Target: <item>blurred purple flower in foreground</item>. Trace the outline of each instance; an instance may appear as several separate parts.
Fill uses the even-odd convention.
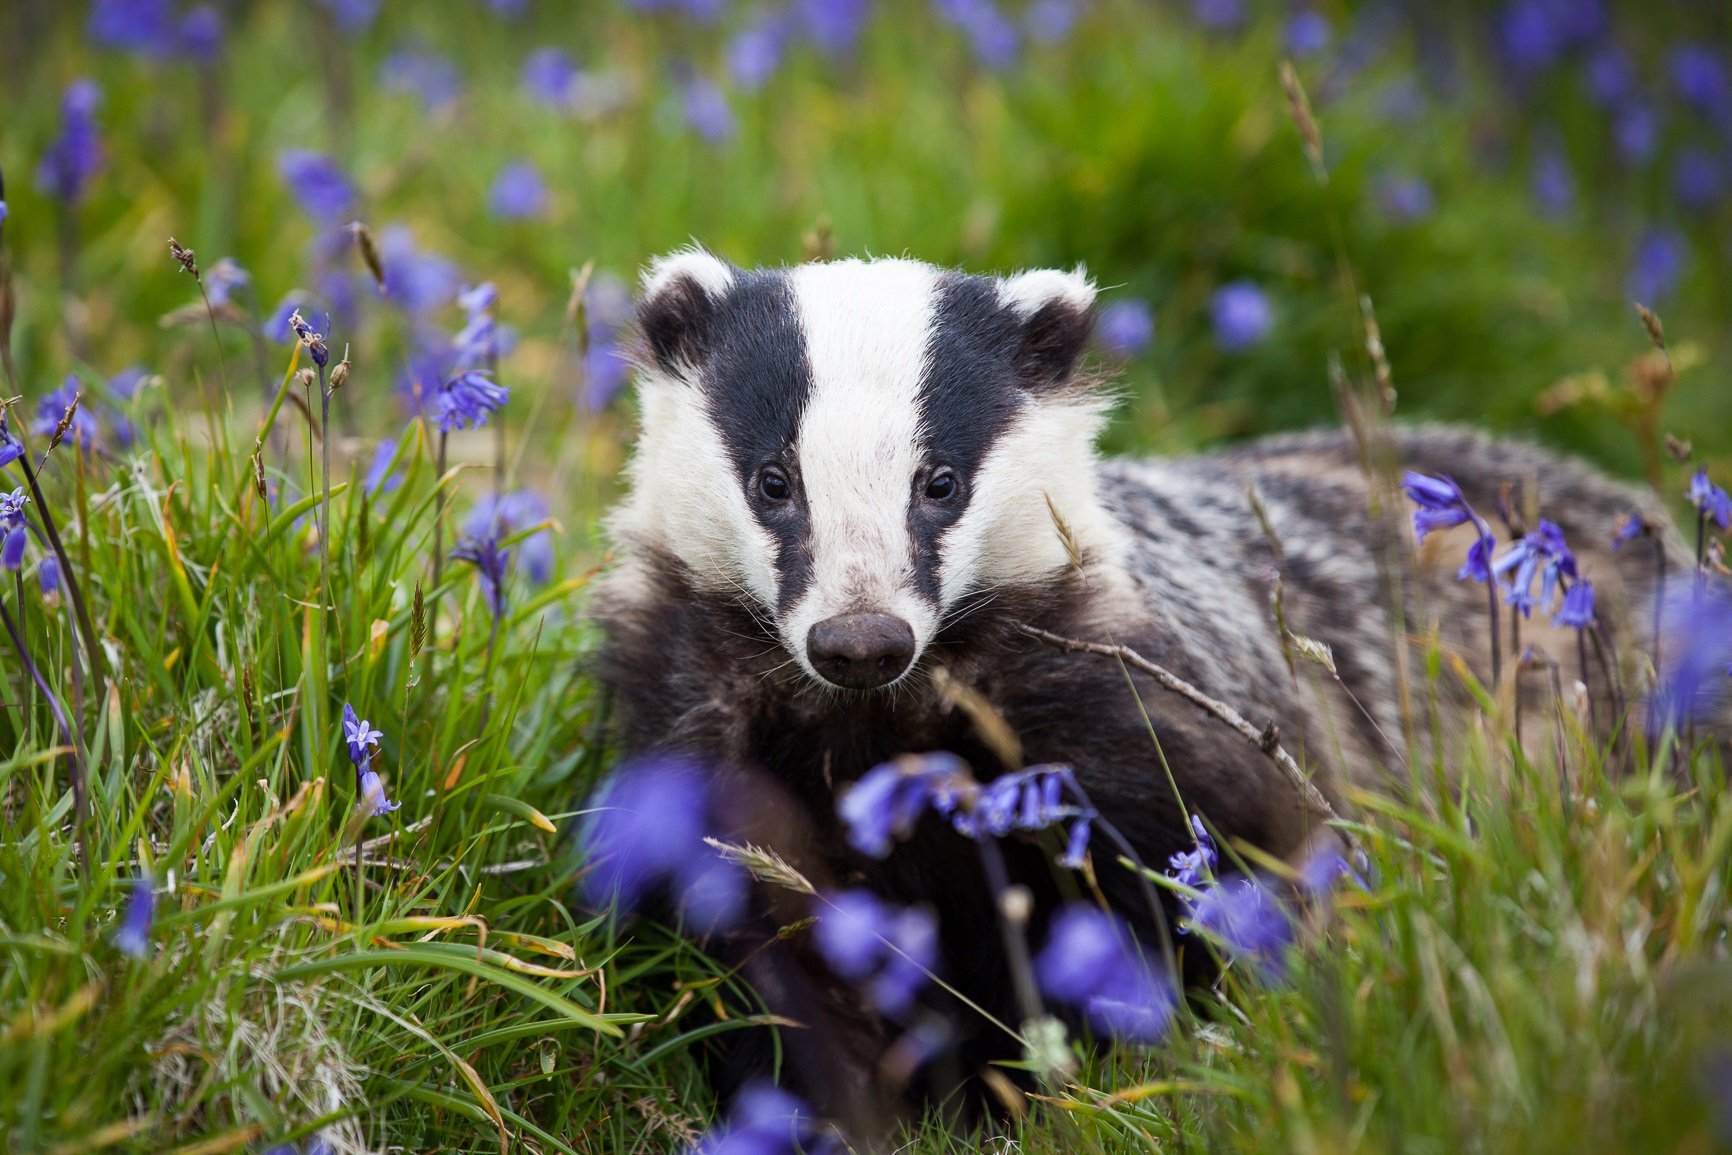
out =
[[[1671,227],[1654,227],[1645,232],[1639,242],[1626,283],[1626,294],[1634,301],[1651,306],[1659,304],[1671,295],[1682,275],[1689,252],[1688,243],[1681,233]]]
[[[681,98],[684,118],[688,126],[710,144],[722,144],[731,139],[737,129],[734,114],[721,87],[711,80],[700,76],[691,76],[683,84]]]
[[[824,53],[834,57],[849,54],[857,43],[870,10],[869,0],[794,0],[794,11],[805,36]]]
[[[1291,17],[1286,25],[1285,38],[1287,51],[1298,58],[1317,54],[1327,48],[1332,38],[1332,29],[1327,18],[1314,10],[1302,10]]]
[[[1652,106],[1639,99],[1632,99],[1617,106],[1613,113],[1612,132],[1615,149],[1623,162],[1629,167],[1640,167],[1653,158],[1659,147],[1661,125],[1659,117]]]
[[[1146,1045],[1158,1042],[1169,1029],[1178,1001],[1171,982],[1146,959],[1128,927],[1116,917],[1092,906],[1077,904],[1064,909],[1053,919],[1045,945],[1033,963],[1041,988],[1050,998],[1080,1008],[1095,1031],[1124,1041]]]
[[[578,839],[587,870],[580,883],[587,903],[598,908],[613,904],[620,910],[634,910],[655,891],[665,886],[687,924],[703,930],[726,929],[746,911],[747,881],[741,870],[721,858],[702,840],[710,831],[708,776],[694,763],[677,757],[639,759],[622,766],[603,784],[592,802]]]
[[[1273,325],[1273,312],[1267,296],[1259,286],[1249,280],[1238,280],[1223,286],[1211,297],[1211,314],[1218,341],[1227,351],[1241,351],[1257,344],[1265,338]]]
[[[379,442],[362,484],[369,497],[375,497],[384,492],[389,492],[401,485],[402,478],[393,465],[399,448],[400,438],[393,438]]]
[[[352,214],[357,205],[358,195],[354,185],[338,163],[325,154],[303,149],[287,149],[278,155],[278,173],[304,211],[316,220],[325,223],[334,223]]]
[[[445,432],[485,425],[489,415],[503,406],[509,398],[509,390],[492,382],[483,372],[468,370],[447,379],[435,393],[432,400],[432,415],[439,428]]]
[[[474,565],[481,580],[483,596],[491,615],[497,623],[505,608],[504,587],[511,551],[501,546],[497,532],[462,539],[450,554],[452,559],[467,562]]]
[[[1155,320],[1153,311],[1146,301],[1136,298],[1126,298],[1112,302],[1102,310],[1096,326],[1097,337],[1103,349],[1115,358],[1128,359],[1142,353],[1153,340]]]
[[[1234,878],[1204,889],[1190,904],[1189,922],[1180,931],[1202,930],[1230,952],[1233,958],[1247,960],[1264,979],[1279,979],[1285,976],[1287,947],[1294,941],[1295,926],[1290,916],[1267,883],[1257,878]]]
[[[728,42],[725,54],[729,73],[736,86],[745,92],[756,92],[768,82],[780,65],[785,54],[789,37],[789,26],[784,14],[777,12],[758,14]]]
[[[517,161],[506,166],[492,184],[489,194],[489,209],[494,216],[503,219],[524,219],[542,216],[546,213],[548,201],[548,189],[538,168],[530,161]]]
[[[1718,50],[1705,44],[1690,43],[1678,46],[1669,53],[1668,66],[1674,89],[1684,101],[1699,113],[1712,118],[1722,118],[1732,111],[1732,80]]]
[[[413,315],[425,314],[449,304],[456,296],[462,280],[457,264],[442,255],[419,249],[410,228],[401,224],[383,228],[378,238],[380,256],[390,297],[400,308]]]
[[[1015,27],[999,8],[994,0],[936,0],[940,15],[964,34],[976,59],[984,66],[994,69],[1005,69],[1015,61],[1018,51],[1018,41]]]
[[[1626,53],[1614,43],[1608,41],[1590,54],[1584,62],[1584,70],[1590,97],[1601,106],[1611,106],[1624,99],[1634,87],[1634,73]]]
[[[90,182],[101,166],[103,157],[94,116],[102,91],[93,81],[82,79],[69,84],[63,95],[61,132],[43,156],[38,169],[38,186],[45,195],[67,204],[77,204],[84,198]]]
[[[178,31],[178,45],[180,53],[200,65],[210,65],[219,60],[226,36],[226,26],[222,12],[212,5],[202,5],[189,10],[181,20]]]
[[[1023,12],[1024,25],[1031,40],[1041,44],[1056,44],[1068,38],[1073,30],[1081,14],[1081,0],[1033,0]]]
[[[1686,493],[1687,498],[1700,514],[1711,519],[1724,531],[1732,527],[1732,495],[1711,481],[1706,467],[1700,467],[1692,478]]]
[[[1716,154],[1700,146],[1690,145],[1679,150],[1673,161],[1673,186],[1674,194],[1682,207],[1693,212],[1704,212],[1713,208],[1725,195],[1727,187],[1726,167]]]
[[[1566,215],[1574,205],[1576,196],[1575,180],[1566,154],[1556,142],[1550,142],[1541,146],[1534,155],[1530,187],[1533,198],[1544,215],[1555,218]]]
[[[1393,221],[1405,223],[1423,219],[1431,215],[1435,204],[1433,193],[1429,184],[1420,177],[1404,173],[1386,173],[1377,184],[1377,200],[1384,215]]]
[[[766,1082],[747,1085],[735,1098],[725,1123],[699,1139],[688,1155],[842,1155],[848,1149],[833,1133],[820,1129],[817,1114],[791,1094]]]
[[[97,0],[92,6],[86,28],[90,40],[102,47],[154,59],[164,59],[176,54],[177,40],[172,0]]]
[[[153,879],[147,873],[142,873],[131,882],[129,897],[119,926],[113,934],[114,945],[124,954],[141,959],[148,955],[155,912],[155,892]]]
[[[1688,722],[1723,716],[1726,698],[1732,694],[1732,588],[1720,583],[1669,592],[1661,611],[1664,662],[1655,694],[1654,724],[1680,726]]]
[[[473,538],[491,537],[504,538],[514,536],[546,521],[549,514],[547,502],[539,493],[525,489],[505,495],[488,494],[480,498],[463,524],[463,535]],[[536,584],[546,583],[552,575],[554,560],[550,530],[543,527],[520,542],[518,557],[526,575]]]
[[[250,282],[250,274],[230,257],[223,257],[206,269],[203,276],[203,288],[213,308],[220,308],[230,303],[233,293]]]
[[[938,923],[929,911],[916,907],[897,908],[883,902],[869,891],[856,889],[834,893],[813,907],[819,919],[813,932],[813,942],[837,976],[862,988],[879,1011],[894,1016],[906,1011],[927,981],[937,955]]]
[[[577,66],[569,54],[558,48],[548,47],[533,51],[525,59],[521,74],[523,87],[534,99],[559,108],[569,108],[574,98],[579,74]]]
[[[329,11],[345,31],[354,32],[362,32],[373,22],[384,0],[319,0],[320,4]]]
[[[380,64],[380,87],[389,92],[416,96],[427,113],[437,113],[454,104],[462,93],[462,79],[455,63],[448,57],[417,46],[405,46],[397,49]]]
[[[32,434],[45,438],[51,438],[67,410],[77,398],[78,407],[64,436],[66,441],[75,442],[87,453],[95,448],[100,429],[93,411],[93,399],[87,396],[81,396],[81,382],[75,374],[68,374],[60,388],[42,397],[37,403],[37,417],[31,428]]]
[[[1214,31],[1236,32],[1246,24],[1247,16],[1244,0],[1193,0],[1192,8],[1194,17],[1201,26]]]

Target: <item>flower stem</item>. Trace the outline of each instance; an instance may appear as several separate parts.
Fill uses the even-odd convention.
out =
[[[44,534],[59,564],[62,579],[84,641],[88,666],[96,683],[96,696],[100,699],[107,674],[106,665],[77,575],[60,537],[51,511],[43,496],[36,471],[31,464],[31,457],[27,444],[25,451],[17,460],[23,472],[41,522]],[[25,441],[25,432],[20,428],[16,434],[21,442]]]
[[[429,600],[427,633],[429,646],[434,643],[437,633],[439,595],[443,558],[443,533],[446,499],[443,481],[447,465],[448,433],[442,429],[439,434],[436,467],[435,515],[434,535],[432,596]]]
[[[1034,981],[1032,966],[1022,927],[1013,924],[1004,906],[1011,885],[1001,851],[995,839],[989,836],[977,840],[983,865],[1003,938],[1006,955],[1024,1024],[1041,1019],[1043,1009]]]
[[[322,365],[318,368],[321,400],[322,452],[321,483],[321,522],[319,532],[321,560],[321,608],[328,613],[335,607],[330,583],[329,552],[331,445],[330,405],[331,395],[326,383],[326,369]]]
[[[91,868],[86,827],[88,800],[87,778],[82,749],[58,700],[29,654],[24,639],[0,600],[0,618],[16,651],[39,691],[47,701],[59,727],[63,744],[68,748],[71,767],[70,777],[74,800],[74,828],[81,865],[87,877]]]

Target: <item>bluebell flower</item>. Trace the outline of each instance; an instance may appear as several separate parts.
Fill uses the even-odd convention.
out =
[[[364,489],[370,498],[376,497],[381,493],[388,493],[401,485],[402,477],[394,465],[398,452],[400,438],[392,438],[379,442],[363,481]]]
[[[1703,212],[1712,208],[1725,197],[1727,189],[1727,176],[1725,166],[1716,154],[1700,146],[1690,145],[1679,150],[1673,161],[1673,191],[1681,206],[1693,212]]]
[[[1535,529],[1513,544],[1507,552],[1492,564],[1492,574],[1504,584],[1506,603],[1518,609],[1524,617],[1529,617],[1534,608],[1545,610],[1551,608],[1560,578],[1576,578],[1576,560],[1565,542],[1561,529],[1554,523],[1542,517]],[[1535,598],[1532,587],[1536,578],[1540,580],[1540,594]]]
[[[1081,13],[1082,0],[1033,0],[1023,12],[1023,21],[1029,37],[1033,42],[1050,45],[1060,43],[1071,35]]]
[[[1581,630],[1591,627],[1595,620],[1595,599],[1593,584],[1587,580],[1577,580],[1566,589],[1558,611],[1552,619],[1554,625]]]
[[[360,718],[350,703],[345,703],[342,714],[342,723],[345,740],[352,763],[358,767],[370,759],[377,751],[383,734],[368,722]]]
[[[1365,891],[1369,891],[1370,863],[1363,851],[1355,852],[1354,863],[1350,863],[1333,845],[1323,845],[1310,855],[1299,869],[1298,882],[1303,891],[1315,897],[1324,897],[1330,894],[1343,878],[1349,879]]]
[[[299,339],[291,325],[291,318],[300,313],[314,311],[319,302],[313,295],[303,290],[294,290],[283,297],[271,314],[260,327],[260,331],[267,339],[279,344],[287,344]]]
[[[411,315],[424,314],[448,305],[458,292],[462,279],[456,263],[441,255],[421,250],[417,245],[412,231],[405,226],[395,225],[382,229],[378,237],[379,254],[390,298]]]
[[[619,768],[599,790],[580,829],[579,844],[585,862],[590,865],[580,884],[587,902],[596,908],[614,905],[621,910],[634,910],[656,890],[666,887],[688,925],[704,930],[726,929],[745,913],[748,882],[741,870],[717,856],[703,841],[710,828],[708,775],[695,763],[676,756],[633,761]]]
[[[941,16],[964,33],[977,60],[988,68],[1001,69],[1009,66],[1016,58],[1018,45],[1016,29],[993,0],[937,0],[937,7]]]
[[[521,73],[522,86],[531,97],[547,104],[564,109],[570,109],[575,96],[579,73],[576,63],[566,52],[558,48],[546,47],[531,52],[525,59]]]
[[[1612,106],[1624,100],[1633,90],[1635,82],[1634,72],[1625,51],[1609,40],[1586,57],[1584,64],[1585,75],[1591,98],[1603,107]]]
[[[1698,512],[1712,519],[1723,531],[1732,528],[1732,498],[1726,490],[1710,481],[1706,467],[1700,467],[1692,477],[1686,496]]]
[[[1218,864],[1218,853],[1212,838],[1207,831],[1198,815],[1192,814],[1189,820],[1194,839],[1193,849],[1186,851],[1175,852],[1168,857],[1169,869],[1164,873],[1178,884],[1193,889],[1199,889],[1213,878]]]
[[[806,37],[826,55],[838,57],[852,52],[859,39],[870,10],[870,0],[794,0],[794,12]]]
[[[102,47],[152,59],[166,59],[175,53],[177,39],[172,0],[94,0],[86,27],[86,33],[92,42]]]
[[[93,81],[82,79],[69,84],[62,97],[62,131],[43,156],[38,169],[38,186],[45,195],[70,205],[82,202],[92,179],[101,168],[103,155],[95,121],[95,110],[101,99],[101,90]]]
[[[314,363],[322,369],[329,363],[329,349],[323,332],[315,330],[297,309],[289,318],[289,326],[303,347],[307,349]],[[325,321],[328,328],[329,317]]]
[[[1097,337],[1103,349],[1116,358],[1128,359],[1141,353],[1148,347],[1154,336],[1154,314],[1147,302],[1137,298],[1124,298],[1107,305],[1101,312],[1096,327]]]
[[[904,1013],[928,979],[937,957],[938,929],[936,918],[927,910],[911,907],[896,909],[868,891],[856,889],[830,895],[814,908],[819,917],[813,933],[813,943],[837,976],[863,989],[879,1011],[894,1016]]]
[[[418,46],[409,45],[398,48],[380,64],[380,87],[389,92],[417,97],[425,113],[436,114],[455,104],[463,89],[462,78],[454,61],[450,58]]]
[[[1629,167],[1640,168],[1654,157],[1659,147],[1661,130],[1660,118],[1653,106],[1639,99],[1632,99],[1620,104],[1613,112],[1612,129],[1614,147],[1621,160]]]
[[[1689,43],[1677,46],[1668,54],[1668,67],[1674,88],[1686,104],[1708,117],[1722,117],[1732,110],[1732,81],[1721,58],[1722,49],[1702,44]]]
[[[1530,73],[1542,71],[1559,61],[1566,48],[1564,29],[1559,27],[1555,12],[1557,5],[1548,0],[1516,0],[1504,8],[1497,21],[1498,44],[1505,59],[1518,70]]]
[[[1416,538],[1420,543],[1431,532],[1471,523],[1479,534],[1469,549],[1464,564],[1457,574],[1457,580],[1490,581],[1492,557],[1495,541],[1487,524],[1471,507],[1457,484],[1448,476],[1432,477],[1412,470],[1403,475],[1402,486],[1407,495],[1417,506],[1413,516]]]
[[[1131,931],[1119,918],[1094,907],[1079,904],[1066,907],[1054,917],[1044,945],[1033,963],[1042,990],[1052,999],[1081,1009],[1095,1031],[1128,1042],[1152,1046],[1169,1030],[1177,1002],[1172,982],[1145,958]]]
[[[725,1122],[699,1139],[688,1155],[840,1155],[848,1149],[835,1135],[820,1129],[816,1113],[790,1093],[765,1083],[747,1085],[736,1097]]]
[[[1080,802],[1081,792],[1069,767],[1049,763],[1004,774],[978,788],[935,792],[932,804],[936,812],[947,818],[957,832],[976,841],[989,837],[1002,837],[1012,832],[1040,830],[1067,821],[1072,822],[1065,849],[1057,864],[1072,870],[1082,867],[1096,811]],[[1074,801],[1064,800],[1067,791]]]
[[[923,813],[938,800],[943,799],[947,807],[973,783],[966,764],[952,754],[938,753],[904,757],[875,767],[842,792],[836,810],[847,828],[848,840],[855,849],[876,859],[888,855],[893,840],[908,836]]]
[[[1671,295],[1682,275],[1689,253],[1688,243],[1682,234],[1670,227],[1655,227],[1646,231],[1640,240],[1626,283],[1627,294],[1634,301],[1651,306],[1657,305]]]
[[[180,54],[200,65],[209,66],[219,60],[226,37],[226,25],[222,13],[213,5],[205,4],[192,8],[181,18],[177,31],[177,47]]]
[[[1553,144],[1541,148],[1534,156],[1530,187],[1533,197],[1544,215],[1555,218],[1565,216],[1575,204],[1576,191],[1574,177],[1566,155],[1561,148]]]
[[[212,307],[220,309],[229,303],[235,291],[249,283],[250,277],[246,270],[230,257],[223,257],[211,265],[203,274],[203,287]]]
[[[1669,592],[1661,610],[1664,669],[1660,669],[1652,717],[1657,725],[1680,726],[1691,721],[1722,716],[1722,702],[1732,690],[1732,589],[1718,583]]]
[[[1647,525],[1641,514],[1633,512],[1621,519],[1614,531],[1612,545],[1615,551],[1621,551],[1625,543],[1647,532]]]
[[[0,409],[0,469],[23,457],[24,445],[10,429],[7,410]]]
[[[43,556],[38,565],[37,573],[41,593],[46,597],[58,594],[61,587],[61,578],[58,560],[54,554],[48,553]]]
[[[531,490],[525,489],[506,495],[489,494],[480,499],[463,524],[463,535],[473,538],[514,536],[546,521],[549,511],[545,498]],[[533,583],[543,584],[551,577],[554,559],[550,531],[544,527],[521,541],[517,560]]]
[[[1245,0],[1193,0],[1192,8],[1194,17],[1201,26],[1212,31],[1223,32],[1236,32],[1245,25],[1247,18]]]
[[[389,798],[380,778],[370,761],[359,767],[358,798],[358,808],[373,816],[382,816],[401,808],[401,803]]]
[[[148,956],[156,903],[153,878],[142,873],[131,882],[129,898],[120,923],[113,936],[113,944],[124,954],[141,959]]]
[[[706,141],[712,144],[721,144],[731,139],[736,130],[735,118],[724,91],[713,81],[702,76],[692,76],[683,83],[681,98],[684,118],[687,125]]]
[[[786,51],[790,29],[788,20],[779,11],[759,14],[729,40],[725,55],[729,74],[737,88],[745,92],[753,92],[762,88],[779,68]]]
[[[432,415],[439,428],[446,432],[485,425],[489,415],[503,406],[509,398],[509,389],[495,384],[480,370],[466,370],[447,379],[432,397]]]
[[[0,494],[0,568],[15,572],[21,569],[28,533],[24,508],[29,499],[23,488],[19,486],[9,494]]]
[[[518,161],[507,165],[493,182],[489,194],[489,209],[494,216],[503,219],[524,219],[542,216],[547,210],[549,195],[546,184],[538,168],[530,161]]]
[[[334,159],[324,154],[305,149],[287,149],[278,155],[278,174],[305,212],[315,220],[325,223],[335,223],[353,214],[358,204],[358,192],[348,176]]]
[[[365,31],[375,19],[384,0],[318,0],[329,11],[344,30],[353,33]]]
[[[502,616],[504,608],[504,583],[510,557],[510,550],[502,547],[496,535],[462,539],[449,555],[454,559],[468,562],[474,565],[481,580],[483,595],[492,615],[496,620]]]
[[[78,407],[65,434],[65,440],[75,442],[88,453],[95,448],[99,434],[99,426],[93,411],[93,404],[90,398],[81,396],[80,379],[74,374],[68,374],[61,387],[42,397],[37,404],[37,417],[31,428],[32,435],[50,439],[69,409],[77,399]]]
[[[1411,222],[1430,216],[1436,204],[1429,183],[1416,176],[1403,173],[1386,173],[1379,179],[1377,187],[1377,200],[1385,216],[1396,222]]]
[[[342,716],[343,731],[350,759],[357,772],[357,805],[359,809],[374,816],[381,816],[400,808],[400,803],[390,800],[373,765],[382,733],[360,718],[350,704],[345,703]]]
[[[1327,18],[1314,10],[1307,9],[1294,14],[1288,21],[1285,32],[1285,43],[1288,52],[1297,57],[1304,57],[1317,54],[1327,48],[1332,38],[1332,29]]]
[[[1285,975],[1285,952],[1294,939],[1295,926],[1291,917],[1266,882],[1257,878],[1234,878],[1203,890],[1189,905],[1189,920],[1181,929],[1188,931],[1202,930],[1236,957],[1246,960],[1265,978],[1278,979]]]
[[[1239,280],[1220,287],[1211,298],[1211,314],[1218,342],[1227,351],[1241,351],[1265,339],[1273,324],[1273,312],[1267,296],[1259,286],[1249,280]]]

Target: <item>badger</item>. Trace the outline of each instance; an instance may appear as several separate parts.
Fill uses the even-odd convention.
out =
[[[638,312],[640,433],[609,528],[614,556],[594,589],[593,612],[606,639],[599,665],[624,753],[684,752],[735,784],[733,823],[826,885],[855,885],[938,912],[943,973],[952,986],[1002,1021],[1017,1021],[994,913],[975,847],[935,820],[882,862],[852,852],[836,818],[837,795],[875,766],[911,752],[952,751],[985,780],[1010,768],[954,694],[962,686],[1015,733],[1024,763],[1064,763],[1148,863],[1190,847],[1189,813],[1201,814],[1223,839],[1290,861],[1315,842],[1324,821],[1314,800],[1266,752],[1135,667],[1046,644],[1032,632],[1130,649],[1278,736],[1337,808],[1347,783],[1372,784],[1405,765],[1399,665],[1436,643],[1490,685],[1487,586],[1456,578],[1471,527],[1433,534],[1416,553],[1404,513],[1383,509],[1357,440],[1342,432],[1299,433],[1179,460],[1103,460],[1095,446],[1114,398],[1085,360],[1097,289],[1081,269],[973,276],[908,259],[843,260],[747,270],[696,247],[659,258],[645,270]],[[1475,507],[1490,512],[1515,482],[1573,543],[1627,674],[1652,641],[1640,628],[1661,560],[1683,573],[1692,562],[1669,530],[1613,551],[1612,528],[1629,513],[1666,525],[1658,498],[1530,445],[1440,426],[1390,432],[1400,467],[1454,477]],[[761,925],[712,944],[787,1022],[781,1075],[834,1117],[870,1117],[884,1109],[879,1078],[890,1034],[823,974],[767,896]],[[995,1059],[1015,1057],[1004,1033],[960,1026],[925,1093],[943,1096]],[[1007,872],[1033,897],[1032,937],[1065,888],[1046,852],[1008,839]],[[1542,613],[1524,625],[1523,647],[1543,647],[1567,684],[1608,692],[1609,670],[1583,670],[1574,632],[1550,627]],[[1098,873],[1107,897],[1144,930],[1152,916],[1126,871]],[[1335,669],[1314,676],[1289,664],[1294,636],[1327,644]],[[734,1070],[769,1060],[763,1045],[728,1059]],[[1400,556],[1408,582],[1392,581],[1388,559]]]

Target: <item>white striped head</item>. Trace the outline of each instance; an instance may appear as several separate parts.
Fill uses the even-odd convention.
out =
[[[677,559],[695,590],[744,598],[812,678],[838,687],[870,689],[892,685],[913,669],[942,626],[994,590],[1045,583],[1069,564],[1047,504],[1049,497],[1086,545],[1106,532],[1095,494],[1094,445],[1106,403],[1076,379],[1076,365],[1091,325],[1094,287],[1081,272],[1036,271],[1005,278],[967,276],[909,260],[841,261],[774,270],[740,270],[699,249],[660,258],[646,272],[638,315],[646,347],[638,382],[644,426],[629,472],[631,492],[612,522],[621,540]]]

